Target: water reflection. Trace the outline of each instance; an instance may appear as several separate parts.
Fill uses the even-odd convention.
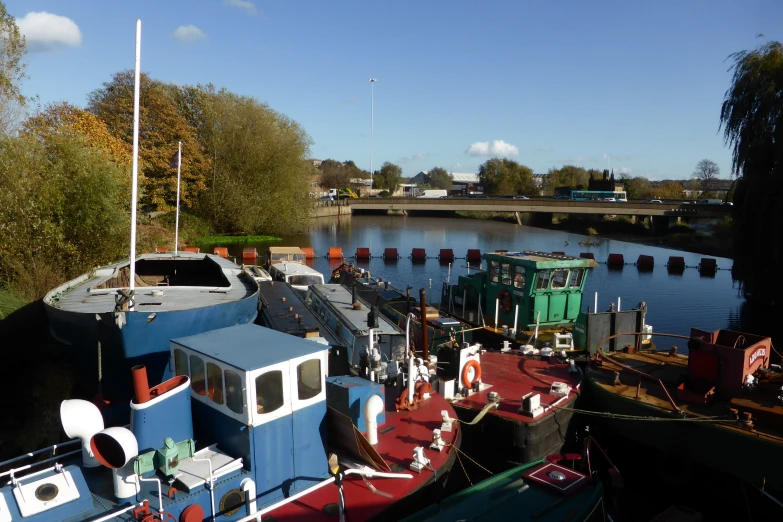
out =
[[[691,327],[710,330],[729,327],[737,328],[751,323],[742,320],[742,299],[731,280],[731,259],[717,258],[718,270],[713,277],[701,277],[695,268],[686,268],[682,275],[668,275],[665,264],[670,256],[683,256],[687,267],[696,267],[703,256],[656,247],[599,239],[597,245],[583,246],[578,243],[587,240],[586,236],[565,232],[546,230],[493,221],[395,216],[359,216],[346,219],[322,219],[314,222],[307,234],[285,237],[281,245],[311,246],[319,256],[325,256],[330,247],[341,247],[345,256],[354,256],[357,247],[368,247],[375,258],[361,265],[399,287],[427,288],[430,301],[439,299],[441,285],[449,275],[449,267],[432,258],[421,264],[414,264],[408,259],[413,248],[425,248],[428,258],[437,256],[441,248],[452,248],[455,256],[464,258],[468,249],[477,248],[484,252],[497,249],[518,250],[562,251],[569,255],[577,256],[582,252],[593,252],[597,261],[605,261],[610,253],[623,254],[626,263],[633,263],[642,254],[654,256],[655,265],[652,271],[645,272],[627,264],[620,270],[608,270],[605,263],[593,270],[588,281],[583,307],[594,307],[595,293],[598,292],[598,310],[605,310],[620,298],[623,310],[644,300],[648,306],[648,322],[658,332],[688,334]],[[402,258],[397,262],[385,262],[380,258],[385,247],[396,247]],[[321,258],[314,260],[313,266],[328,276],[337,263]],[[457,259],[451,269],[451,279],[468,272],[465,259]],[[240,255],[242,246],[232,248],[232,255]],[[260,253],[266,251],[267,245],[257,245]]]

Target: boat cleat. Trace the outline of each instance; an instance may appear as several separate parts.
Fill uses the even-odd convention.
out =
[[[430,466],[430,460],[424,454],[424,447],[415,447],[413,454],[413,460],[410,465],[410,469],[419,473],[424,469]]]
[[[441,412],[442,420],[442,424],[439,432],[452,432],[452,423],[456,420],[450,418],[447,410],[442,410]]]
[[[437,429],[434,429],[433,432],[432,442],[429,448],[440,452],[445,446],[445,440],[441,436],[441,430]]]

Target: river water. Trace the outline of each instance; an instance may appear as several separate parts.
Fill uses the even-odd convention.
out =
[[[368,247],[373,256],[380,256],[386,247],[396,247],[402,258],[393,264],[379,258],[356,264],[399,288],[412,287],[412,293],[418,297],[418,288],[427,288],[430,302],[440,300],[440,288],[448,276],[449,268],[430,258],[424,264],[414,264],[408,258],[413,248],[424,248],[430,257],[436,256],[441,248],[452,248],[455,256],[464,257],[468,249],[480,249],[482,253],[502,248],[510,251],[535,250],[546,252],[561,251],[577,257],[580,252],[592,252],[600,265],[592,270],[587,282],[583,307],[594,307],[594,294],[598,291],[598,310],[605,310],[620,297],[622,310],[644,301],[648,307],[647,323],[653,325],[655,332],[688,335],[691,327],[709,330],[731,327],[738,328],[740,312],[744,300],[739,294],[730,272],[732,260],[717,258],[718,270],[714,277],[701,277],[696,268],[686,268],[682,275],[668,275],[665,264],[670,256],[683,256],[688,267],[696,267],[703,255],[619,241],[599,239],[599,245],[583,246],[578,242],[588,240],[587,236],[486,220],[396,216],[356,216],[347,218],[324,218],[315,220],[306,233],[284,237],[278,245],[312,247],[318,257],[312,264],[328,278],[338,262],[331,262],[324,257],[330,247],[341,247],[344,256],[353,256],[357,248]],[[640,254],[655,256],[655,268],[650,272],[640,272],[634,265],[626,265],[622,271],[609,270],[604,263],[610,253],[623,254],[626,262],[634,263]],[[457,259],[452,266],[451,281],[456,282],[456,276],[467,272],[466,261]],[[243,245],[230,248],[231,254],[240,257]],[[260,255],[265,255],[268,244],[255,245]]]

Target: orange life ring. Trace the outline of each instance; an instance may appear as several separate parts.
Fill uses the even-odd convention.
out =
[[[503,289],[499,294],[500,309],[503,313],[507,313],[511,311],[512,301],[511,294],[507,290]]]
[[[481,366],[477,361],[473,360],[469,360],[465,365],[463,369],[462,376],[462,382],[465,387],[472,388],[473,383],[480,381],[482,374]],[[473,380],[470,380],[469,375],[471,367],[473,368],[475,373]]]

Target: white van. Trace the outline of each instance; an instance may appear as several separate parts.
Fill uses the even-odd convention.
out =
[[[444,189],[426,189],[417,197],[422,198],[442,198],[448,196],[448,191]]]

